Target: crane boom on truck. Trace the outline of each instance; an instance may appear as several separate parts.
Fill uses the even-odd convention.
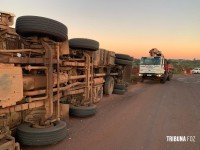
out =
[[[164,56],[161,51],[156,48],[154,48],[149,51],[150,56],[155,57],[156,56],[160,56],[164,57]]]
[[[149,79],[153,80],[156,79],[160,80],[161,83],[165,83],[166,80],[170,81],[173,75],[173,65],[169,63],[170,62],[166,59],[165,58],[162,52],[156,48],[154,48],[149,51],[150,56],[148,57],[142,57],[140,61],[140,63],[139,76],[141,77],[141,81],[142,83],[145,79]]]

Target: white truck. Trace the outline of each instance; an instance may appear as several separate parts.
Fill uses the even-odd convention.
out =
[[[168,80],[169,82],[173,75],[173,65],[169,63],[162,53],[162,52],[155,48],[154,48],[149,51],[150,56],[148,57],[142,57],[140,61],[139,73],[139,77],[141,77],[141,81],[142,83],[145,79],[149,79],[152,80],[156,79],[160,80],[161,83],[165,83],[166,80]]]

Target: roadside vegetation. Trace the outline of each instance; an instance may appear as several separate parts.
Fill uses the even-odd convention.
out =
[[[193,59],[193,60],[176,59],[170,59],[169,61],[173,64],[175,69],[174,68],[174,73],[179,74],[183,72],[183,70],[186,70],[189,74],[189,71],[195,68],[200,68],[200,60]]]

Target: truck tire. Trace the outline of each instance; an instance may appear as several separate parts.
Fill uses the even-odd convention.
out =
[[[170,75],[169,76],[168,74],[167,81],[170,81],[171,80]]]
[[[131,82],[132,70],[132,66],[131,65],[127,65],[126,66],[125,65],[123,69],[122,80],[125,82]]]
[[[114,89],[113,92],[113,94],[123,95],[126,91],[127,90]]]
[[[69,42],[69,47],[73,49],[81,49],[91,51],[95,51],[99,49],[99,42],[91,39],[79,38],[72,38],[74,39],[70,39]]]
[[[128,60],[133,61],[134,60],[133,57],[129,57],[131,58]]]
[[[161,80],[160,78],[160,83],[164,84],[166,81],[165,77],[164,79],[163,77]]]
[[[131,57],[129,55],[123,54],[115,54],[116,58],[121,59],[127,60],[131,60]]]
[[[115,58],[115,64],[124,65],[132,66],[132,61],[126,60]]]
[[[115,84],[114,89],[124,90],[128,89],[127,88],[126,84]]]
[[[166,82],[167,78],[167,74],[165,74],[163,78],[160,79],[160,83],[164,84]]]
[[[170,81],[172,79],[173,75],[172,73],[169,73],[167,79],[167,81]]]
[[[60,141],[64,139],[67,135],[67,129],[66,122],[62,121],[57,121],[54,126],[49,127],[45,128],[32,128],[30,123],[24,123],[18,126],[16,131],[16,135],[17,139],[22,145],[37,146],[41,146],[46,145],[55,144]]]
[[[107,76],[105,80],[104,87],[103,85],[104,94],[109,95],[111,95],[113,91],[114,87],[114,78],[110,76]]]
[[[66,26],[63,24],[57,21],[47,18],[36,16],[22,16],[18,18],[17,17],[16,26],[16,32],[21,36],[26,37],[35,36],[44,37],[48,37],[53,40],[57,42],[63,42],[68,39],[67,38],[68,31]]]
[[[69,109],[69,113],[71,116],[80,117],[87,117],[95,115],[97,111],[96,105],[85,106],[81,106],[77,107],[77,106],[70,105]]]

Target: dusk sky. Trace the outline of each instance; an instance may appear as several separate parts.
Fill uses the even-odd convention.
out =
[[[79,37],[84,38],[90,38],[100,42],[100,47],[120,53],[125,53],[137,58],[148,55],[148,51],[152,48],[157,48],[163,52],[166,58],[194,59],[192,58],[200,59],[200,0],[97,0],[22,0],[1,0],[1,10],[14,13],[17,17],[25,15],[36,15],[54,19],[63,23],[68,27],[68,38],[75,38]]]

